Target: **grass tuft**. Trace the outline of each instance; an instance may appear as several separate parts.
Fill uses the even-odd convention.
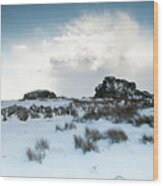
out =
[[[77,150],[78,148],[82,150],[84,154],[87,152],[93,151],[97,152],[98,150],[96,145],[94,145],[96,144],[92,142],[87,139],[85,139],[80,136],[78,136],[74,135],[74,139],[75,147]]]
[[[107,135],[110,140],[111,138],[112,143],[117,143],[124,142],[128,140],[128,136],[126,135],[124,131],[119,129],[120,130],[115,129],[111,129],[107,131],[106,134]]]
[[[143,135],[142,139],[143,143],[147,144],[148,143],[153,143],[154,141],[153,136],[151,136]]]

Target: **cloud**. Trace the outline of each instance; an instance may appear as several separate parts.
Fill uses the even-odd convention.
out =
[[[47,88],[53,90],[57,93],[67,96],[73,96],[77,97],[84,96],[90,96],[94,94],[94,89],[97,84],[101,82],[105,75],[112,75],[137,82],[139,88],[151,91],[153,90],[153,38],[150,31],[144,28],[140,27],[139,23],[133,19],[130,15],[121,12],[112,14],[107,13],[99,14],[93,13],[82,15],[63,26],[62,32],[59,36],[55,36],[52,38],[42,38],[38,41],[28,41],[28,43],[18,44],[14,45],[12,49],[12,54],[9,59],[5,58],[3,65],[4,69],[13,71],[13,77],[15,81],[15,86],[22,94],[26,91],[38,88]],[[10,87],[10,81],[3,78],[4,90],[4,94],[7,90],[4,87]],[[12,66],[9,67],[7,60],[11,60],[12,57]]]

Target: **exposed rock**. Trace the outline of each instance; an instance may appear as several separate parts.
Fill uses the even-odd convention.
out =
[[[13,105],[7,108],[7,116],[9,117],[17,112],[18,108],[18,106],[17,105]]]
[[[79,116],[78,115],[76,109],[71,107],[66,107],[66,108],[61,106],[57,108],[53,108],[50,106],[44,106],[42,105],[38,106],[34,104],[27,108],[23,106],[17,105],[16,104],[2,109],[1,110],[2,120],[5,121],[12,116],[17,116],[17,118],[23,121],[26,121],[30,116],[33,119],[39,118],[43,116],[43,118],[52,118],[54,116],[58,116],[71,115],[75,117]]]
[[[57,97],[55,93],[53,92],[51,92],[47,90],[36,90],[25,94],[23,98],[23,100],[27,100],[42,99],[52,99]]]
[[[49,106],[45,107],[44,108],[44,118],[52,118],[53,116],[53,111],[51,107]]]
[[[40,114],[43,114],[44,112],[44,106],[42,105],[40,106],[39,106],[38,110]]]
[[[39,111],[39,107],[35,106],[37,105],[32,105],[29,109],[30,115],[32,119],[39,118],[40,118]]]
[[[28,119],[29,115],[28,109],[24,108],[26,107],[22,107],[18,109],[20,110],[17,112],[17,117],[22,121],[26,121]]]
[[[96,92],[94,97],[97,98],[112,98],[129,99],[152,99],[153,97],[154,96],[146,91],[141,91],[137,89],[136,88],[136,84],[133,82],[129,82],[123,79],[116,79],[116,78],[112,76],[107,76],[109,77],[105,77],[101,85],[100,83],[95,89]]]
[[[30,105],[30,109],[29,107],[30,111],[34,112],[39,113],[39,107],[37,107],[34,103],[31,107]]]
[[[27,120],[29,116],[29,112],[27,108],[21,106],[15,105],[13,105],[7,108],[2,109],[1,112],[3,116],[3,121],[6,121],[7,119],[7,117],[11,117],[12,115],[16,115],[21,121],[25,121]]]

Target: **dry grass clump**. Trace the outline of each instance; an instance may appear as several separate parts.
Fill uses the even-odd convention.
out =
[[[96,145],[94,145],[96,144],[92,142],[87,139],[85,139],[80,136],[74,135],[74,139],[75,147],[77,150],[79,148],[80,150],[81,148],[84,154],[87,152],[93,151],[97,152],[98,150]]]
[[[124,131],[119,129],[120,130],[115,129],[111,129],[103,133],[100,133],[98,130],[94,129],[90,129],[86,127],[85,130],[85,138],[84,138],[80,136],[74,135],[74,140],[75,148],[78,149],[82,149],[83,153],[85,154],[87,152],[93,151],[98,152],[98,149],[96,144],[98,140],[102,139],[106,140],[107,139],[111,140],[112,144],[114,143],[118,143],[127,141],[128,139],[128,138]]]
[[[95,109],[94,107],[85,113],[83,117],[83,120],[99,120],[101,118],[108,119],[112,119],[113,122],[116,123],[126,122],[133,123],[134,116],[137,114],[137,109],[138,109],[136,105],[132,104],[124,105],[115,104],[114,106],[112,105],[113,106],[98,107]]]
[[[154,126],[154,116],[148,116],[142,115],[144,116],[139,115],[134,119],[135,123],[134,121],[136,127],[137,125],[138,127],[144,124],[146,124],[153,128]]]
[[[133,123],[133,118],[136,113],[137,113],[137,109],[136,105],[132,104],[124,105],[126,106],[121,106],[117,104],[118,105],[115,105],[112,109],[112,118],[115,123],[127,122],[132,123]]]
[[[108,138],[113,142],[111,143],[117,143],[124,142],[128,140],[128,136],[126,135],[124,131],[119,129],[120,130],[115,129],[111,129],[107,131],[106,134]]]
[[[99,115],[101,114],[99,112],[95,112],[92,108],[92,110],[86,112],[83,117],[83,120],[97,120],[101,118],[99,117],[103,117]]]
[[[29,160],[32,161],[36,159],[36,155],[35,154],[31,148],[28,148],[26,152],[27,155]]]
[[[45,157],[46,155],[45,151],[48,150],[49,150],[50,146],[49,148],[49,143],[45,138],[41,138],[37,140],[35,146],[36,147],[32,150],[30,147],[26,150],[26,154],[27,156],[29,161],[36,161],[40,163],[42,163],[42,161]]]
[[[63,127],[56,125],[55,128],[55,132],[59,131],[63,132],[64,131]]]
[[[143,143],[146,143],[144,144],[149,143],[153,143],[154,141],[154,140],[153,136],[151,136],[143,135],[142,139]]]
[[[66,124],[62,127],[58,125],[56,125],[55,129],[56,133],[58,131],[64,132],[62,131],[69,130],[76,129],[76,125],[73,123],[64,123]]]
[[[115,123],[123,123],[121,122],[130,123],[134,125],[134,126],[138,126],[138,127],[144,124],[146,124],[153,128],[154,124],[154,118],[152,115],[148,116],[143,115],[143,116],[138,113],[138,109],[141,108],[136,104],[129,103],[126,105],[122,105],[116,104],[111,106],[103,107],[93,107],[91,108],[87,111],[86,112],[83,117],[80,121],[94,120],[98,120],[102,118],[112,120],[114,124]]]
[[[42,163],[42,161],[45,157],[45,152],[41,151],[43,152],[39,151],[41,152],[37,151],[35,151],[30,148],[28,148],[26,152],[27,156],[30,162],[31,161],[36,161],[40,163]]]
[[[65,123],[64,129],[67,130],[69,130],[76,129],[76,125],[73,123]]]
[[[85,130],[85,137],[89,140],[94,141],[94,142],[101,139],[102,137],[102,136],[98,130],[94,129],[90,129],[86,127]]]
[[[48,143],[47,139],[43,138],[39,138],[36,142],[35,147],[35,149],[46,150],[50,149],[49,148],[49,141]]]

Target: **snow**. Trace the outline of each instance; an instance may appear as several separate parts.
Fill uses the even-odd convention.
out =
[[[77,128],[76,129],[68,130],[63,132],[55,131],[55,125],[64,126],[65,122],[69,123],[73,120],[73,116],[58,116],[48,119],[30,119],[25,122],[19,120],[15,117],[2,123],[1,129],[2,137],[2,176],[12,176],[35,177],[45,177],[68,178],[85,178],[108,179],[122,178],[136,180],[153,180],[153,144],[151,143],[143,144],[141,139],[144,134],[153,135],[153,129],[147,125],[143,125],[140,127],[136,127],[126,123],[114,124],[110,121],[103,119],[96,121],[88,121],[84,123],[74,122]],[[122,129],[127,135],[129,139],[127,142],[122,143],[110,144],[108,139],[98,141],[97,144],[99,152],[94,152],[92,151],[85,154],[79,149],[75,149],[73,137],[74,134],[84,136],[85,127],[97,129],[102,133],[110,129]],[[46,153],[46,157],[41,164],[35,161],[29,161],[26,155],[26,151],[29,147],[34,148],[35,142],[41,137],[46,138],[50,144],[50,149]],[[37,101],[14,101],[2,102],[2,108],[16,103],[29,108],[31,104],[42,105],[50,105],[56,107],[63,105],[65,106],[70,103],[70,100],[63,100],[41,101],[35,100]],[[141,110],[140,113],[145,114],[153,113],[151,108],[149,109]]]
[[[143,116],[144,115],[145,116],[149,116],[154,115],[154,109],[152,108],[147,108],[145,109],[140,109],[138,112],[139,114]]]
[[[39,100],[29,100],[21,101],[21,100],[19,101],[15,100],[9,101],[2,101],[1,104],[1,108],[9,107],[10,106],[15,104],[19,106],[23,106],[27,108],[31,108],[29,107],[33,105],[39,106],[43,105],[45,106],[49,106],[57,108],[61,106],[64,106],[65,107],[69,105],[72,101],[68,99],[57,98],[55,99]]]

